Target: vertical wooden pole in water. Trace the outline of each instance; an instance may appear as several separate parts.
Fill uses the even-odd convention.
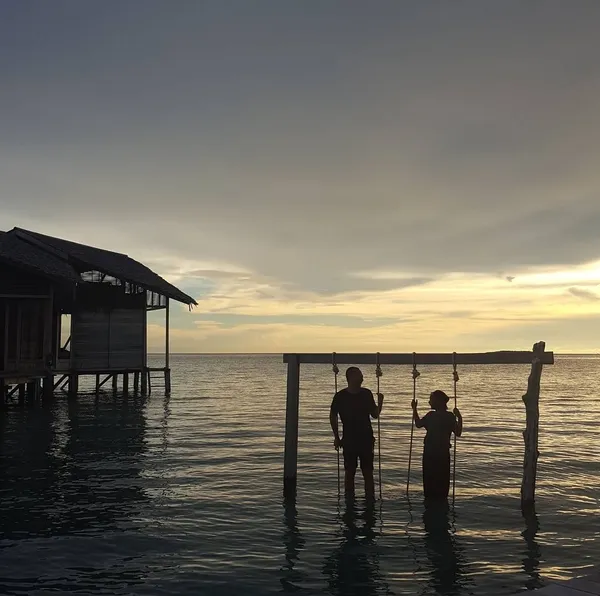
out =
[[[124,373],[123,376],[123,392],[126,396],[128,394],[129,390],[129,375],[128,373]]]
[[[99,395],[100,387],[100,374],[96,374],[95,389],[95,393],[97,397]]]
[[[78,376],[73,372],[76,368],[76,357],[78,345],[77,344],[77,337],[74,338],[74,330],[77,319],[76,313],[72,312],[70,317],[69,340],[70,338],[69,357],[68,393],[68,398],[76,398],[78,391]],[[76,285],[73,289],[73,303],[76,309],[77,301],[77,289]],[[63,343],[60,339],[59,343]]]
[[[51,287],[44,311],[44,334],[43,338],[44,352],[44,357],[46,365],[46,370],[43,382],[43,399],[52,398],[54,387],[54,377],[52,373],[54,366],[54,359],[58,357],[58,350],[54,356],[54,351],[53,344],[54,310],[54,291]]]
[[[148,389],[148,382],[147,359],[147,317],[148,307],[147,309],[148,294],[146,290],[146,303],[143,314],[143,336],[142,359],[141,384],[141,392],[143,396],[146,396]]]
[[[79,378],[77,373],[73,373],[69,375],[69,388],[68,390],[69,398],[76,398],[78,393],[78,382]]]
[[[539,454],[538,447],[539,425],[539,407],[540,385],[542,370],[542,361],[545,348],[545,342],[538,342],[533,347],[533,359],[526,394],[522,397],[526,410],[526,428],[523,434],[525,447],[524,454],[523,475],[521,489],[521,505],[524,510],[533,507],[535,500],[537,465]]]
[[[26,386],[27,395],[27,399],[30,403],[35,401],[36,399],[36,382],[34,379],[33,381],[29,381]]]
[[[170,359],[170,353],[169,355],[170,347],[169,339],[170,331],[170,303],[169,298],[166,298],[165,328],[165,391],[168,396],[171,391],[171,382]]]
[[[115,373],[112,378],[112,384],[113,392],[115,395],[118,391],[118,375],[119,374]]]
[[[43,381],[43,388],[42,393],[43,399],[49,399],[53,397],[54,391],[54,375],[46,375]]]
[[[287,386],[286,411],[285,443],[284,464],[284,498],[294,498],[296,494],[297,480],[298,433],[299,411],[300,367],[299,359],[297,355],[291,355],[288,361]]]
[[[134,372],[133,389],[135,394],[137,394],[139,391],[139,387],[140,373],[138,372]]]

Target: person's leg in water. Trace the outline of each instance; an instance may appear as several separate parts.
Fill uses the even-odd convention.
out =
[[[442,500],[447,498],[449,493],[450,479],[450,461],[449,454],[443,452],[439,453],[423,453],[423,479],[424,497],[427,499]]]
[[[343,453],[344,458],[345,480],[345,491],[346,495],[354,495],[355,491],[355,476],[358,465],[358,454],[355,450],[344,448]]]
[[[370,500],[375,500],[374,473],[374,453],[372,448],[362,451],[360,457],[360,464],[365,486],[365,497]]]

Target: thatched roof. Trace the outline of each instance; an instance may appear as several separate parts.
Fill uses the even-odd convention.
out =
[[[80,277],[69,263],[50,253],[38,249],[11,233],[0,232],[0,261],[29,273],[71,284],[81,281]]]
[[[137,285],[188,305],[197,305],[196,301],[168,282],[141,263],[124,254],[77,243],[19,228],[14,228],[8,232],[0,234],[0,259],[29,270],[34,270],[43,275],[58,278],[63,281],[82,282],[80,272],[94,270]]]

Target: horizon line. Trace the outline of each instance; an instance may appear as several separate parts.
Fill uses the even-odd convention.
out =
[[[292,352],[170,352],[169,356],[190,356],[194,355],[215,356],[244,356],[248,355],[267,356],[282,356],[286,353],[296,353],[300,354],[304,352],[296,352],[290,351]],[[559,352],[552,350],[555,356],[600,356],[600,351],[594,352]],[[147,355],[152,356],[164,356],[166,352],[147,352]],[[355,353],[362,353],[360,352],[345,352],[350,354]],[[321,353],[329,353],[327,350]],[[466,354],[471,352],[462,352]],[[508,351],[506,350],[497,350],[500,351]],[[427,352],[419,352],[423,354]],[[514,350],[517,351],[524,351],[522,350]],[[460,354],[461,352],[457,352],[455,353]],[[382,354],[388,352],[381,352]]]

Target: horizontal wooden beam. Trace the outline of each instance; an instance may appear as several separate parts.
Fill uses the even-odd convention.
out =
[[[474,353],[456,353],[456,365],[522,364],[531,364],[535,354],[531,351],[498,351],[496,352]],[[377,357],[375,353],[335,353],[335,362],[339,365],[354,364],[373,365],[377,364]],[[310,353],[290,354],[283,354],[283,362],[288,363],[293,357],[297,357],[300,364],[333,364],[333,353]],[[416,353],[416,365],[453,365],[453,353]],[[413,365],[413,353],[380,353],[378,362],[382,365]],[[554,364],[554,352],[544,352],[542,364],[548,365]]]
[[[5,299],[27,299],[46,300],[52,297],[47,294],[0,294],[0,298]]]

